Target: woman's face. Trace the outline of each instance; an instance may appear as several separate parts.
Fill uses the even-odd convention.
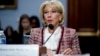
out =
[[[31,23],[32,28],[35,28],[37,24],[36,25],[36,20],[34,18]]]
[[[58,25],[60,20],[61,20],[61,14],[51,7],[50,6],[46,6],[44,9],[44,16],[46,24],[49,25],[49,24]]]
[[[9,37],[10,36],[11,36],[12,33],[10,28],[8,28],[7,32]]]
[[[21,24],[24,29],[28,29],[30,27],[30,23],[28,19],[23,19],[21,23]]]

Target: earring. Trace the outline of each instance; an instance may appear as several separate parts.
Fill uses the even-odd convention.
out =
[[[59,24],[61,21],[61,19],[59,19]]]

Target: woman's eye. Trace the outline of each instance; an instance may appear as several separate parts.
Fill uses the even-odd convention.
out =
[[[56,11],[52,11],[52,13],[56,13]]]
[[[47,14],[49,12],[45,11],[44,14]]]
[[[51,13],[56,13],[58,11],[44,11],[44,14]]]

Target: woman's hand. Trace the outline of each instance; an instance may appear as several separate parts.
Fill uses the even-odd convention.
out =
[[[66,48],[62,54],[65,55],[72,55],[73,54],[73,50],[71,48],[67,48],[67,50]]]
[[[47,56],[53,56],[53,52],[51,50],[47,49]]]

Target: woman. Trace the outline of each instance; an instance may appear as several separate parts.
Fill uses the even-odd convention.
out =
[[[6,37],[6,44],[14,44],[14,34],[13,36],[14,31],[12,27],[11,26],[7,26],[4,32],[4,33]]]
[[[57,54],[71,55],[72,54],[78,54],[82,53],[80,51],[79,44],[76,32],[76,30],[71,28],[66,28],[62,26],[62,25],[64,21],[64,8],[61,2],[60,1],[52,0],[48,0],[50,1],[46,1],[43,3],[42,4],[40,8],[40,13],[45,26],[47,26],[43,28],[39,28],[33,29],[31,31],[31,38],[30,36],[29,43],[32,44],[39,44],[41,46],[45,46],[48,50],[47,49],[47,54],[51,56],[56,53]]]
[[[30,27],[31,29],[30,24],[29,16],[27,14],[23,14],[23,16],[22,14],[19,21],[19,25],[17,33],[16,31],[15,34],[17,39],[16,43],[21,44],[23,43],[23,35],[30,35]]]
[[[36,28],[40,27],[40,23],[38,17],[36,16],[31,16],[30,19],[31,26],[32,28]]]
[[[31,29],[30,24],[29,16],[27,14],[23,14],[20,18],[18,31],[21,35],[22,34],[29,35],[30,33],[30,27]]]

